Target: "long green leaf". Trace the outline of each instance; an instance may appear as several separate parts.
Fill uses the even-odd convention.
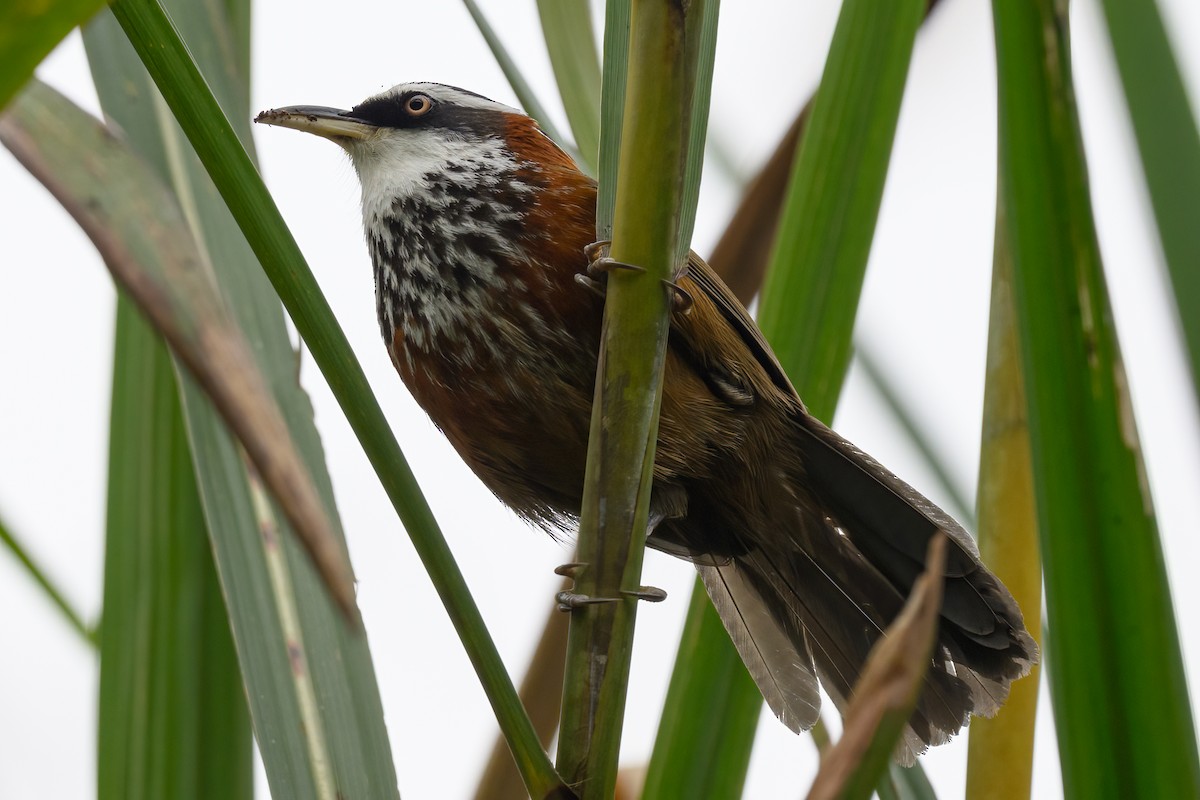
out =
[[[1048,662],[1065,787],[1068,797],[1200,797],[1200,761],[1169,588],[1096,238],[1071,79],[1069,35],[1065,4],[1054,0],[1020,3],[998,0],[993,4],[999,87],[1000,197],[1014,269],[1014,293],[1027,398],[1052,654]]]
[[[147,0],[119,0],[112,8],[202,162],[310,350],[395,507],[460,636],[533,795],[546,796],[561,784],[526,715],[459,571],[357,361],[302,256],[249,159],[184,48],[173,25],[156,4]],[[376,691],[374,679],[361,678],[351,682],[351,691]],[[243,272],[243,280],[257,280],[259,273],[251,268]],[[286,371],[291,359],[279,359],[275,368]],[[385,761],[374,749],[362,757]],[[360,700],[348,708],[370,708]],[[353,746],[335,741],[332,746]]]
[[[584,169],[594,175],[599,162],[601,77],[599,60],[588,0],[538,0],[538,7],[548,51],[561,96]]]
[[[749,765],[751,747],[729,746],[730,743],[752,742],[763,704],[761,696],[732,644],[699,579],[693,589],[688,612],[642,794],[643,800],[740,797]],[[707,724],[718,719],[719,725]]]
[[[607,0],[603,49],[604,53],[600,105],[601,109],[597,212],[597,241],[606,241],[612,238],[613,220],[624,115],[630,41],[631,13],[631,0]]]
[[[344,628],[286,528],[274,538],[264,538],[263,532],[278,529],[273,509],[258,502],[243,457],[197,385],[181,377],[181,388],[206,514],[233,626],[256,732],[273,792],[292,797],[325,797],[338,791],[395,796],[396,780],[366,638]],[[293,352],[276,296],[256,268],[256,260],[118,27],[106,14],[84,33],[103,105],[163,175],[173,183],[229,306],[258,354],[258,364],[278,402],[321,493],[325,508],[335,508],[309,401],[296,384]],[[248,138],[246,91],[225,54],[236,46],[227,20],[186,2],[180,9],[195,41],[194,51],[209,62],[209,70],[226,103],[237,107],[243,135]]]
[[[1132,122],[1183,330],[1186,347],[1189,353],[1194,386],[1200,398],[1200,302],[1200,225],[1196,219],[1200,201],[1200,131],[1157,4],[1154,0],[1104,0],[1102,4]]]
[[[253,798],[253,778],[250,722],[228,622],[208,540],[171,359],[157,334],[142,320],[135,306],[123,297],[118,303],[110,435],[108,508],[99,702],[98,794],[99,798]]]
[[[557,730],[560,711],[566,646],[568,631],[568,616],[555,604],[550,609],[539,640],[521,683],[519,692],[521,700],[544,746],[549,747]],[[525,795],[525,788],[505,739],[501,736],[496,739],[477,788],[474,800],[521,800]],[[572,585],[570,578],[563,578],[560,591],[569,591]]]
[[[829,421],[849,364],[851,349],[850,337],[841,335],[851,329],[880,204],[902,95],[916,33],[925,12],[925,3],[917,0],[880,4],[864,0],[848,0],[842,7],[810,121],[800,145],[777,244],[760,302],[759,321],[809,409],[820,419]]]

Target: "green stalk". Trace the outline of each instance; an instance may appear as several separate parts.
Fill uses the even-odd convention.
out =
[[[670,299],[661,282],[675,274],[681,207],[697,198],[682,198],[704,1],[684,7],[640,0],[632,4],[629,69],[618,171],[611,257],[644,268],[644,272],[616,270],[609,276],[578,546],[582,567],[576,576],[576,593],[612,601],[580,606],[573,611],[569,634],[558,762],[562,775],[586,799],[613,796],[637,601],[630,593],[638,591],[650,499]]]
[[[1200,224],[1196,218],[1200,202],[1200,130],[1155,0],[1103,0],[1102,4],[1133,127],[1164,254],[1173,287],[1191,367],[1194,387],[1200,396],[1200,307],[1195,300],[1200,297]]]
[[[463,578],[358,363],[295,242],[245,152],[161,7],[151,0],[117,0],[112,9],[213,180],[308,347],[387,492],[451,618],[487,694],[533,797],[546,797],[561,783],[531,726]]]
[[[1040,641],[1042,579],[1026,405],[1013,300],[1011,255],[1002,210],[997,219],[996,253],[993,273],[978,496],[979,514],[978,542],[982,558],[1011,591],[1023,612],[1027,630]],[[1041,667],[1035,665],[1030,675],[1012,685],[1007,703],[993,719],[974,719],[969,729],[969,748],[966,795],[969,800],[1017,800],[1030,797],[1034,734]]]
[[[1066,5],[1056,0],[1016,3],[999,0],[993,4],[998,65],[1001,206],[1014,267],[1014,294],[1027,399],[1052,656],[1048,661],[1065,789],[1068,797],[1200,797],[1200,761],[1169,588],[1096,238],[1071,77]]]

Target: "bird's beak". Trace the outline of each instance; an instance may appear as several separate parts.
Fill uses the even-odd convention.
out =
[[[337,142],[340,138],[359,140],[367,138],[378,129],[374,124],[354,118],[349,111],[319,106],[292,106],[264,111],[255,117],[255,122],[291,128],[311,133]]]

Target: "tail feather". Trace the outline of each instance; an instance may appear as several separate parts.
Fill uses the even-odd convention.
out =
[[[736,508],[723,497],[719,479],[701,491],[689,491],[687,517],[666,520],[647,543],[693,560],[740,655],[773,711],[794,731],[809,728],[819,715],[816,676],[839,710],[843,711],[869,652],[900,611],[918,574],[924,570],[924,556],[930,537],[942,530],[950,540],[937,645],[914,712],[894,755],[905,765],[930,746],[944,743],[975,715],[993,716],[1007,698],[1010,683],[1028,672],[1038,658],[1037,646],[1026,631],[1016,601],[980,560],[974,542],[954,521],[889,472],[815,420],[802,413],[793,459],[785,459],[778,490],[749,508]]]
[[[1028,673],[1038,658],[1038,648],[1026,631],[1020,609],[1011,594],[980,560],[978,549],[969,534],[950,517],[878,463],[806,413],[799,418],[797,444],[805,472],[804,479],[832,515],[840,521],[853,543],[888,580],[905,591],[924,568],[924,553],[930,538],[939,531],[950,538],[942,614],[942,644],[953,659],[1003,688],[1005,698],[1008,683]]]
[[[819,717],[820,703],[818,683],[812,657],[803,638],[798,641],[782,628],[761,594],[748,585],[744,568],[736,561],[706,564],[698,559],[694,564],[739,654],[771,710],[783,723],[796,732],[811,728]]]
[[[698,557],[695,564],[733,641],[773,713],[796,732],[811,727],[819,714],[816,675],[840,711],[851,693],[865,659],[889,620],[897,614],[905,599],[880,576],[864,581],[873,568],[851,548],[840,547],[838,542],[827,542],[823,552],[839,554],[836,560],[789,556],[756,548],[721,563]],[[971,708],[972,689],[949,670],[932,667],[896,759],[908,764],[929,745],[943,743],[964,724]],[[831,525],[820,524],[825,535],[839,536]]]

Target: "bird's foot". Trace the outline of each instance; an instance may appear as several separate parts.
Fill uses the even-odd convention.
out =
[[[589,262],[586,272],[575,275],[575,281],[601,297],[605,296],[606,288],[604,279],[609,272],[620,270],[642,273],[646,271],[644,267],[614,260],[607,255],[612,241],[602,240],[587,245],[583,251]],[[671,293],[671,305],[673,313],[688,314],[695,303],[691,294],[674,281],[663,279],[663,283]],[[687,272],[686,265],[677,280],[685,276]]]
[[[618,602],[623,598],[617,597],[596,597],[572,591],[562,591],[556,594],[556,600],[560,611],[569,612],[589,605],[604,604]],[[649,586],[642,586],[635,590],[621,590],[620,594],[624,597],[628,597],[649,602],[660,602],[666,599],[667,593],[660,588]],[[554,572],[559,575],[574,578],[579,571],[588,564],[580,562],[571,562],[555,568]]]
[[[647,270],[643,267],[623,262],[612,259],[608,254],[611,244],[611,240],[602,240],[590,244],[584,248],[584,253],[588,260],[587,274],[594,278],[610,272],[621,270],[639,273],[643,273]]]

